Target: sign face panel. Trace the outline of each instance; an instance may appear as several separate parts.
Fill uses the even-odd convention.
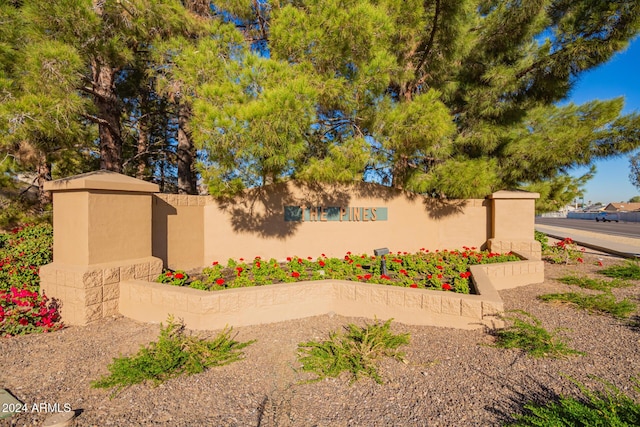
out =
[[[346,206],[334,207],[314,206],[310,207],[306,206],[284,206],[284,221],[289,222],[325,222],[329,221],[352,222],[388,221],[388,208],[384,207],[352,207]]]

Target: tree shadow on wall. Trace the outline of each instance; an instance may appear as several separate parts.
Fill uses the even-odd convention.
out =
[[[301,221],[285,221],[284,206],[347,206],[352,196],[343,189],[332,188],[330,192],[321,184],[312,183],[286,182],[247,190],[241,195],[235,197],[215,199],[218,207],[229,216],[231,225],[235,232],[248,232],[264,237],[273,237],[281,239],[294,234],[301,224]]]
[[[216,203],[220,210],[229,216],[229,220],[235,232],[246,232],[265,237],[273,237],[281,239],[294,235],[300,226],[302,221],[286,221],[284,211],[286,206],[305,207],[334,207],[349,206],[354,199],[377,199],[385,203],[401,198],[414,203],[422,202],[422,207],[431,219],[438,219],[462,213],[468,204],[467,200],[443,200],[427,198],[421,195],[372,183],[331,184],[295,181],[289,181],[247,190],[240,195],[233,197],[216,199]]]

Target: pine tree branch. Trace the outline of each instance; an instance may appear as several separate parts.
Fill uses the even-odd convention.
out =
[[[434,41],[440,15],[441,4],[440,0],[436,0],[433,24],[428,40],[419,47],[418,52],[422,52],[421,57],[415,69],[416,74],[420,70],[425,63],[428,57],[433,46]],[[412,85],[414,89],[418,85]]]

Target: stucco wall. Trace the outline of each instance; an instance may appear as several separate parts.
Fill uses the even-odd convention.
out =
[[[347,251],[372,254],[375,248],[386,247],[393,251],[415,252],[424,247],[431,250],[470,247],[484,247],[491,234],[491,201],[482,199],[439,201],[373,184],[363,183],[351,186],[306,185],[290,182],[245,192],[241,197],[223,200],[202,196],[156,195],[153,205],[153,255],[164,260],[167,267],[186,269],[197,268],[208,265],[213,261],[225,261],[229,258],[241,258],[252,259],[257,256],[282,260],[289,256],[316,257],[320,255],[342,257]],[[307,217],[303,220],[286,220],[284,207],[306,207]],[[353,208],[359,209],[359,219],[353,220]],[[309,213],[310,206],[318,210],[317,218]]]

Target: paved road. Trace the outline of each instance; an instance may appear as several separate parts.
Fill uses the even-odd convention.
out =
[[[535,225],[544,225],[581,230],[602,234],[635,238],[640,238],[640,223],[632,222],[597,222],[594,220],[578,219],[556,218],[535,218]]]

